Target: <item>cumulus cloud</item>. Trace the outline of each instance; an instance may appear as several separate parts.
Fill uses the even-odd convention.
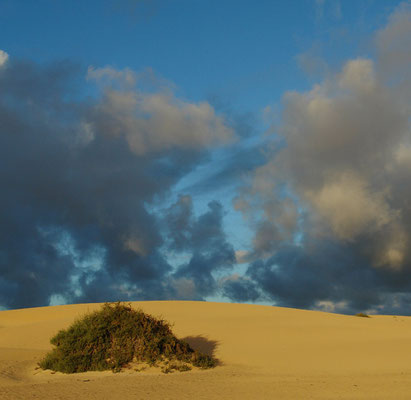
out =
[[[411,76],[409,65],[411,64],[411,2],[405,1],[398,6],[396,10],[390,15],[388,23],[384,29],[380,30],[376,36],[376,42],[378,53],[378,67],[385,77],[391,79],[396,79],[400,78],[404,81],[409,80]]]
[[[234,203],[237,209],[245,214],[255,228],[254,247],[248,258],[253,261],[247,273],[271,298],[281,304],[305,307],[330,306],[330,301],[345,311],[355,306],[368,307],[380,306],[410,283],[408,278],[400,285],[396,278],[406,276],[411,269],[410,230],[411,215],[409,182],[411,178],[409,166],[411,99],[403,95],[403,86],[409,84],[409,29],[410,13],[409,4],[402,4],[390,17],[387,24],[376,36],[379,55],[376,61],[366,58],[349,59],[337,74],[327,77],[308,92],[289,92],[284,95],[282,122],[277,132],[286,144],[283,149],[267,156],[266,164],[256,169],[250,185],[245,187]],[[366,281],[360,283],[351,281],[355,274]],[[402,75],[393,77],[394,65],[396,75],[402,70]]]
[[[388,224],[398,217],[398,213],[391,210],[387,202],[383,193],[371,193],[367,188],[367,183],[359,177],[352,173],[345,173],[326,184],[317,191],[307,192],[306,197],[311,204],[316,213],[322,220],[327,221],[336,237],[341,240],[346,240],[353,241],[361,234],[365,232],[371,233],[384,228]]]
[[[28,61],[8,60],[8,67],[0,72],[0,209],[0,305],[11,308],[47,305],[53,297],[69,302],[175,298],[179,296],[172,284],[178,277],[172,277],[173,270],[163,253],[165,241],[159,227],[161,222],[149,209],[153,201],[167,196],[173,186],[201,160],[212,146],[217,146],[233,139],[233,132],[208,103],[192,103],[178,98],[162,86],[151,85],[151,91],[142,90],[144,77],[129,70],[116,70],[111,67],[88,69],[88,84],[98,83],[97,95],[85,99],[82,92],[85,84],[84,73],[80,68],[67,62],[39,65]],[[208,272],[211,267],[207,264],[215,259],[222,264],[222,245],[207,238],[208,247],[195,252],[197,259],[204,263]],[[218,236],[222,209],[212,204],[210,215],[203,218],[201,226]],[[201,275],[201,269],[193,259],[187,268],[179,272],[178,278],[193,279],[192,267]],[[193,233],[193,247],[205,234],[199,226]],[[214,233],[213,222],[219,225]],[[219,250],[212,250],[215,243]]]
[[[89,65],[87,73],[86,79],[96,81],[103,85],[106,84],[118,83],[123,84],[123,88],[132,87],[136,84],[136,73],[128,68],[126,68],[123,70],[119,70],[109,66],[98,68]]]
[[[259,299],[261,295],[258,290],[256,283],[247,277],[245,277],[235,274],[230,276],[223,278],[220,283],[222,287],[222,291],[223,295],[237,302],[251,302],[255,301]]]
[[[384,87],[376,80],[372,62],[368,60],[358,59],[348,62],[334,81],[327,81],[315,87],[308,93],[288,93],[285,97],[285,106],[281,134],[288,145],[264,166],[256,171],[251,193],[259,194],[265,219],[256,235],[256,243],[260,243],[259,237],[267,236],[264,232],[270,227],[269,237],[274,237],[274,231],[288,232],[287,236],[279,235],[278,240],[288,240],[296,229],[298,217],[295,210],[299,200],[309,215],[309,225],[311,230],[324,235],[331,233],[338,239],[354,240],[360,235],[380,232],[388,226],[401,224],[399,216],[403,211],[396,204],[396,187],[392,186],[391,175],[397,173],[392,161],[404,157],[404,144],[409,139],[408,110],[395,96],[395,89]],[[279,204],[278,209],[268,214],[266,210],[274,204]],[[294,211],[290,212],[291,204],[295,204]],[[285,223],[284,219],[287,214],[289,223]]]
[[[172,148],[199,149],[217,144],[226,144],[234,140],[234,133],[226,124],[223,118],[216,114],[212,106],[206,102],[195,104],[176,98],[170,90],[164,90],[152,93],[143,92],[135,87],[136,79],[135,74],[128,70],[120,71],[108,67],[100,69],[91,68],[88,72],[88,78],[109,83],[104,89],[103,99],[94,109],[93,120],[95,124],[95,129],[109,136],[124,137],[129,145],[132,151],[139,155],[151,152],[157,152]],[[113,81],[118,85],[112,85]]]
[[[0,51],[0,68],[2,68],[6,63],[9,57],[9,56],[5,51],[1,50]]]

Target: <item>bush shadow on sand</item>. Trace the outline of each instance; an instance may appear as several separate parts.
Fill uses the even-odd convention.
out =
[[[190,345],[193,349],[198,351],[211,357],[216,360],[216,366],[221,366],[225,364],[219,359],[215,357],[215,353],[218,346],[219,346],[220,342],[215,340],[211,340],[206,337],[201,335],[195,336],[188,336],[180,339],[182,340]]]

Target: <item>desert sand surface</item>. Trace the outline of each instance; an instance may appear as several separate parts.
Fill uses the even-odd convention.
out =
[[[37,363],[51,347],[48,340],[60,329],[68,327],[76,318],[100,308],[100,304],[84,304],[13,310],[0,312],[0,400],[59,399],[257,399],[411,399],[411,318],[399,316],[374,316],[367,318],[277,307],[221,303],[173,301],[133,302],[134,307],[173,323],[173,331],[177,337],[186,339],[193,347],[213,355],[219,359],[221,365],[213,369],[164,374],[158,371],[141,372],[125,371],[117,374],[110,372],[91,372],[69,375],[36,369]]]

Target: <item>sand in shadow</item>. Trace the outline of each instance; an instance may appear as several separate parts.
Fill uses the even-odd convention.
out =
[[[188,343],[193,349],[205,354],[209,355],[217,360],[217,365],[222,365],[223,363],[215,357],[215,351],[220,342],[212,340],[200,335],[195,336],[188,336],[181,339]]]

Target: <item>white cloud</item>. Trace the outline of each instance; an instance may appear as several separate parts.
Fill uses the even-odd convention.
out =
[[[338,313],[339,311],[343,311],[348,308],[348,303],[345,301],[341,301],[337,302],[326,300],[321,300],[316,302],[314,307],[313,308],[313,309],[329,313]]]
[[[0,68],[4,66],[8,60],[9,58],[9,56],[5,51],[1,50],[0,51]]]
[[[374,66],[372,61],[368,59],[360,59],[362,58],[348,61],[345,66],[339,80],[339,84],[341,88],[356,91],[370,91],[376,89],[376,83],[374,71]]]
[[[109,67],[101,69],[89,69],[88,78],[103,82],[104,94],[103,101],[95,107],[97,130],[111,136],[124,136],[132,150],[138,154],[169,149],[174,147],[198,149],[214,145],[226,144],[234,139],[234,131],[226,125],[224,118],[216,114],[212,106],[208,102],[193,103],[177,98],[169,88],[159,87],[157,91],[145,92],[135,87],[136,79],[134,74],[130,70],[119,71]]]
[[[87,72],[86,80],[94,80],[100,83],[107,84],[113,82],[121,82],[125,84],[130,87],[134,86],[136,82],[136,74],[131,70],[127,68],[123,70],[118,70],[112,67],[108,66],[101,68],[96,68],[92,66],[89,66]]]
[[[336,179],[326,183],[317,191],[309,191],[305,195],[315,209],[318,216],[321,216],[331,227],[335,235],[341,240],[354,241],[358,235],[364,233],[369,233],[382,228],[389,223],[396,219],[397,213],[391,210],[386,201],[386,197],[384,193],[373,193],[367,186],[367,182],[362,178],[352,173],[344,173]]]
[[[380,30],[376,36],[377,49],[379,53],[379,67],[385,74],[390,75],[398,71],[398,69],[411,68],[411,2],[407,1],[400,4],[394,12],[390,16],[387,24],[384,29]]]
[[[376,267],[402,268],[411,260],[410,242],[411,238],[411,204],[408,200],[411,196],[411,145],[410,113],[411,97],[404,88],[411,87],[410,38],[411,7],[403,4],[390,18],[387,25],[377,35],[379,58],[375,61],[363,58],[348,60],[337,74],[330,75],[307,92],[289,92],[285,94],[282,121],[276,130],[286,143],[285,148],[267,155],[267,163],[255,170],[252,182],[236,200],[237,209],[247,215],[259,216],[251,219],[256,230],[254,240],[254,253],[260,257],[269,257],[277,251],[278,245],[284,242],[292,244],[296,234],[300,233],[307,240],[330,238],[347,246],[352,245]],[[318,0],[317,5],[322,8],[326,2]]]

